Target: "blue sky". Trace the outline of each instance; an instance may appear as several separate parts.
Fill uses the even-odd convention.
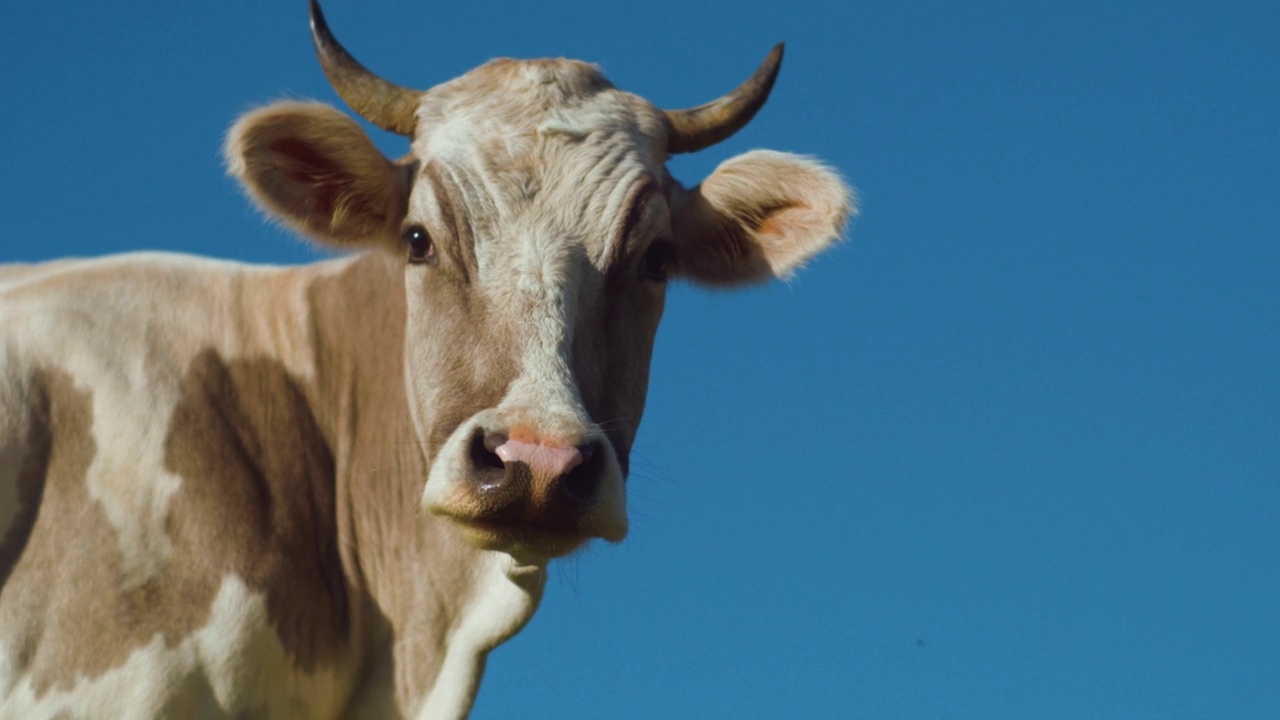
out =
[[[673,287],[655,355],[649,405],[630,484],[633,532],[621,547],[599,546],[553,569],[544,605],[525,632],[493,654],[474,717],[1280,718],[1280,92],[1280,17],[1270,4],[1086,3],[1055,8],[1009,4],[790,2],[680,3],[327,0],[334,32],[365,63],[396,82],[426,88],[496,56],[570,56],[599,63],[616,83],[671,108],[700,104],[739,83],[778,39],[788,51],[772,100],[749,127],[729,142],[672,164],[676,176],[695,183],[723,159],[756,146],[814,154],[833,164],[860,189],[863,211],[846,242],[790,282],[729,294]],[[263,262],[304,262],[320,254],[262,220],[223,173],[218,152],[223,131],[242,110],[282,96],[336,101],[313,58],[303,2],[14,3],[0,28],[1,261],[158,248]],[[404,141],[373,131],[380,148],[401,155]]]

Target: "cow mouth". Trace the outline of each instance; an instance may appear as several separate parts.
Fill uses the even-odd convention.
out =
[[[479,518],[470,518],[446,514],[460,529],[465,539],[472,545],[481,549],[507,551],[515,549],[530,551],[549,558],[564,556],[581,548],[592,537],[579,531]]]

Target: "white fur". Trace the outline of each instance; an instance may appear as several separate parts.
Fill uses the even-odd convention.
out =
[[[503,552],[484,552],[474,574],[475,582],[463,615],[456,621],[447,642],[448,650],[439,674],[417,715],[418,720],[443,720],[467,717],[477,691],[487,653],[500,643],[520,630],[532,616],[541,598],[546,578],[546,565],[540,558],[517,558]]]

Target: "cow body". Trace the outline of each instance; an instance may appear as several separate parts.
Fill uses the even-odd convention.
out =
[[[725,287],[787,274],[837,238],[853,209],[850,190],[833,172],[806,158],[758,150],[728,161],[696,188],[685,188],[664,169],[668,153],[698,150],[736,131],[760,107],[776,72],[781,49],[735,94],[692,111],[666,112],[611,86],[593,66],[568,60],[496,61],[424,93],[388,85],[350,59],[331,37],[313,2],[313,28],[324,69],[349,103],[377,125],[412,137],[412,153],[394,163],[380,155],[354,121],[324,105],[283,102],[249,113],[230,130],[227,165],[261,207],[304,234],[357,254],[304,267],[268,269],[157,253],[0,268],[0,701],[0,718],[328,717],[459,718],[471,709],[487,653],[529,621],[541,596],[548,562],[597,537],[616,542],[626,534],[625,476],[648,385],[648,367],[669,276]]]
[[[453,716],[472,695],[485,652],[528,621],[540,593],[546,566],[522,566],[506,554],[474,549],[417,507],[419,489],[391,481],[403,474],[426,477],[410,428],[403,388],[401,355],[379,350],[403,342],[403,292],[397,292],[398,268],[383,255],[371,254],[302,268],[265,269],[173,256],[132,256],[31,267],[5,277],[0,290],[3,378],[0,388],[0,486],[6,490],[0,630],[0,686],[7,696],[2,717],[239,717],[395,717],[395,674],[415,706],[432,697]],[[341,301],[368,300],[370,317],[352,318]]]

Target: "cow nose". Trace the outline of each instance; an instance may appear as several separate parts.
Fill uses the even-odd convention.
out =
[[[583,453],[579,448],[527,442],[509,439],[494,449],[494,453],[506,464],[522,462],[528,466],[533,473],[551,477],[565,476],[576,467],[582,464],[585,458]]]
[[[527,483],[545,484],[548,498],[562,497],[577,502],[585,502],[594,498],[603,470],[600,460],[603,454],[597,446],[600,441],[594,440],[574,447],[547,442],[531,442],[509,438],[505,433],[481,430],[473,440],[471,455],[473,465],[480,471],[479,491],[491,495],[505,495],[511,492],[537,491]]]

